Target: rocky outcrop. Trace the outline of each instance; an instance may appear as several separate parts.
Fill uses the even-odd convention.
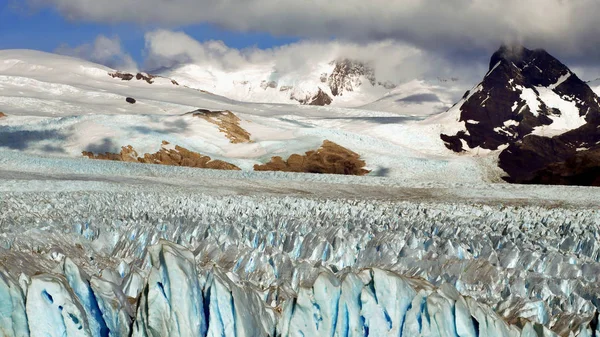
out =
[[[136,100],[135,99],[130,97],[126,97],[126,102],[127,102],[131,104],[135,104],[136,102]]]
[[[220,132],[224,133],[231,143],[248,143],[252,142],[250,139],[250,133],[240,126],[240,119],[230,111],[212,111],[204,109],[199,109],[189,113],[194,117],[201,118],[218,126]]]
[[[303,98],[299,98],[295,97],[292,93],[290,99],[295,100],[299,102],[304,105],[308,105],[321,106],[330,105],[333,101],[331,97],[320,88],[319,88],[317,93],[315,95],[308,97]]]
[[[137,73],[136,75],[136,79],[139,80],[143,80],[150,84],[152,84],[154,81],[155,76],[148,74],[141,73]]]
[[[132,80],[135,76],[134,75],[129,73],[125,73],[119,72],[118,71],[114,73],[109,73],[107,74],[113,78],[119,78],[124,81],[128,81]]]
[[[0,118],[3,118],[8,116],[2,112],[0,112]]]
[[[104,160],[116,161],[131,162],[138,162],[138,154],[131,145],[122,147],[121,153],[113,153],[107,152],[103,154],[95,154],[91,152],[87,151],[82,152],[83,156],[87,157],[91,159]]]
[[[271,161],[265,164],[253,166],[255,171],[272,171],[295,172],[331,174],[357,175],[360,176],[368,174],[371,171],[364,169],[366,163],[360,159],[360,155],[345,148],[331,141],[325,140],[320,148],[315,151],[307,151],[304,155],[294,154],[285,160],[278,156],[272,157]]]
[[[479,148],[502,151],[499,156],[499,165],[508,175],[505,179],[510,182],[521,183],[535,182],[542,183],[568,183],[569,179],[558,179],[560,168],[568,169],[567,176],[577,175],[580,170],[588,171],[587,166],[574,169],[563,162],[571,161],[578,162],[583,157],[588,164],[593,162],[594,153],[585,154],[586,151],[594,151],[600,139],[598,128],[600,121],[600,101],[594,92],[567,67],[544,50],[531,50],[521,47],[502,46],[491,58],[488,72],[481,83],[464,95],[463,99],[446,113],[465,127],[453,134],[442,134],[441,138],[449,149],[458,152]]]
[[[324,92],[319,88],[319,89],[316,95],[314,96],[309,100],[303,103],[304,104],[310,105],[323,106],[328,105],[332,103],[332,101],[331,97]]]
[[[377,84],[375,77],[374,69],[365,63],[359,61],[347,59],[343,59],[334,62],[335,66],[334,69],[327,79],[328,86],[330,87],[332,95],[337,96],[342,96],[345,91],[348,92],[354,91],[354,88],[358,87],[362,84],[361,77],[366,78],[373,87]],[[323,75],[320,80],[323,81]]]
[[[117,71],[118,72],[110,73],[107,74],[113,78],[120,78],[120,79],[125,81],[129,81],[135,78],[137,80],[142,80],[148,83],[148,84],[152,84],[155,82],[155,78],[159,78],[160,76],[153,75],[141,72],[139,72],[134,75],[134,74]],[[172,79],[170,79],[171,83],[178,86],[179,84],[178,82]]]
[[[269,88],[274,89],[278,87],[278,83],[275,81],[269,81],[263,80],[260,85],[261,88],[265,90]]]
[[[136,162],[148,164],[153,164],[199,168],[203,168],[225,170],[240,170],[240,168],[232,164],[219,160],[213,160],[209,157],[189,150],[179,146],[170,147],[168,142],[163,141],[161,150],[153,154],[146,153],[143,157],[139,157],[137,151],[130,145],[123,147],[120,153],[112,153],[96,154],[84,151],[82,155],[92,159],[131,162]]]
[[[578,152],[564,161],[550,164],[534,173],[532,179],[521,181],[524,183],[541,184],[564,185],[600,186],[600,147],[592,150]]]

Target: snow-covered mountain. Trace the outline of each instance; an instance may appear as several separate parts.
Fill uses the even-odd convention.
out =
[[[597,127],[600,122],[600,100],[590,87],[562,63],[543,50],[531,50],[521,47],[509,47],[503,46],[491,58],[489,70],[482,82],[466,93],[462,100],[437,119],[446,122],[444,134],[440,135],[447,147],[457,152],[476,149],[501,150],[499,166],[509,174],[508,180],[522,182],[543,182],[538,179],[553,179],[537,177],[538,172],[550,164],[562,162],[574,156],[581,156],[583,151],[596,149],[600,136]],[[573,177],[573,183],[587,183],[574,176],[585,174],[581,172],[562,172]]]
[[[273,64],[257,64],[234,70],[225,70],[205,64],[186,64],[159,73],[190,87],[207,91],[234,99],[247,102],[325,105],[332,104],[338,106],[355,106],[365,104],[375,100],[394,87],[393,83],[385,83],[377,82],[373,69],[365,63],[358,61],[346,59],[342,59],[313,65],[310,70],[279,72]],[[327,98],[314,101],[313,98],[320,94]]]
[[[432,90],[437,97],[436,102],[441,104],[450,104],[455,86],[450,83],[421,82],[416,86],[405,83],[395,83],[388,81],[380,81],[376,78],[375,71],[368,63],[349,59],[341,59],[333,61],[314,64],[310,70],[302,70],[281,72],[273,64],[257,64],[234,70],[226,70],[206,64],[184,64],[168,70],[158,71],[160,75],[176,80],[180,84],[245,102],[318,105],[329,105],[343,107],[356,107],[363,106],[389,112],[405,111],[411,109],[404,106],[416,103],[409,100],[401,101],[407,97],[405,89],[414,91],[418,88],[425,87],[423,91],[412,94],[429,94]],[[387,99],[391,96],[396,96],[396,102],[389,102],[385,104],[377,103],[372,106],[367,104]],[[403,86],[402,90],[394,89],[399,85]]]

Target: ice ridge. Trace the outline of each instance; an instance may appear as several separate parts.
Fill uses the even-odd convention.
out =
[[[490,336],[557,336],[542,325],[524,320],[511,325],[488,307],[460,294],[457,290],[446,284],[438,289],[423,279],[411,278],[377,268],[371,268],[338,276],[328,271],[321,272],[312,283],[300,286],[297,291],[281,291],[279,305],[273,307],[263,300],[260,289],[247,285],[216,267],[205,269],[196,267],[193,253],[179,245],[161,240],[158,244],[149,248],[148,261],[150,267],[137,300],[125,296],[118,284],[96,278],[89,279],[68,258],[64,262],[63,274],[39,274],[25,282],[26,288],[24,293],[15,280],[2,273],[0,292],[2,331],[4,336],[194,336],[202,337],[231,336],[328,336],[457,336],[461,337]],[[580,336],[595,336],[588,321],[577,328]]]

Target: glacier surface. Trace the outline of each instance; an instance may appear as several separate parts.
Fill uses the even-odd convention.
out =
[[[421,336],[597,336],[600,212],[587,208],[428,202],[265,195],[214,195],[167,192],[135,192],[127,191],[11,192],[0,193],[0,323],[3,336]]]

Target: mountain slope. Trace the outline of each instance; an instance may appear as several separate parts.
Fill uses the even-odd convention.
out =
[[[387,111],[416,116],[425,116],[437,114],[445,111],[451,106],[455,97],[460,97],[460,93],[458,90],[459,85],[455,83],[448,84],[443,82],[433,83],[422,80],[415,80],[399,85],[377,100],[359,107],[360,109],[364,109],[378,111]]]

